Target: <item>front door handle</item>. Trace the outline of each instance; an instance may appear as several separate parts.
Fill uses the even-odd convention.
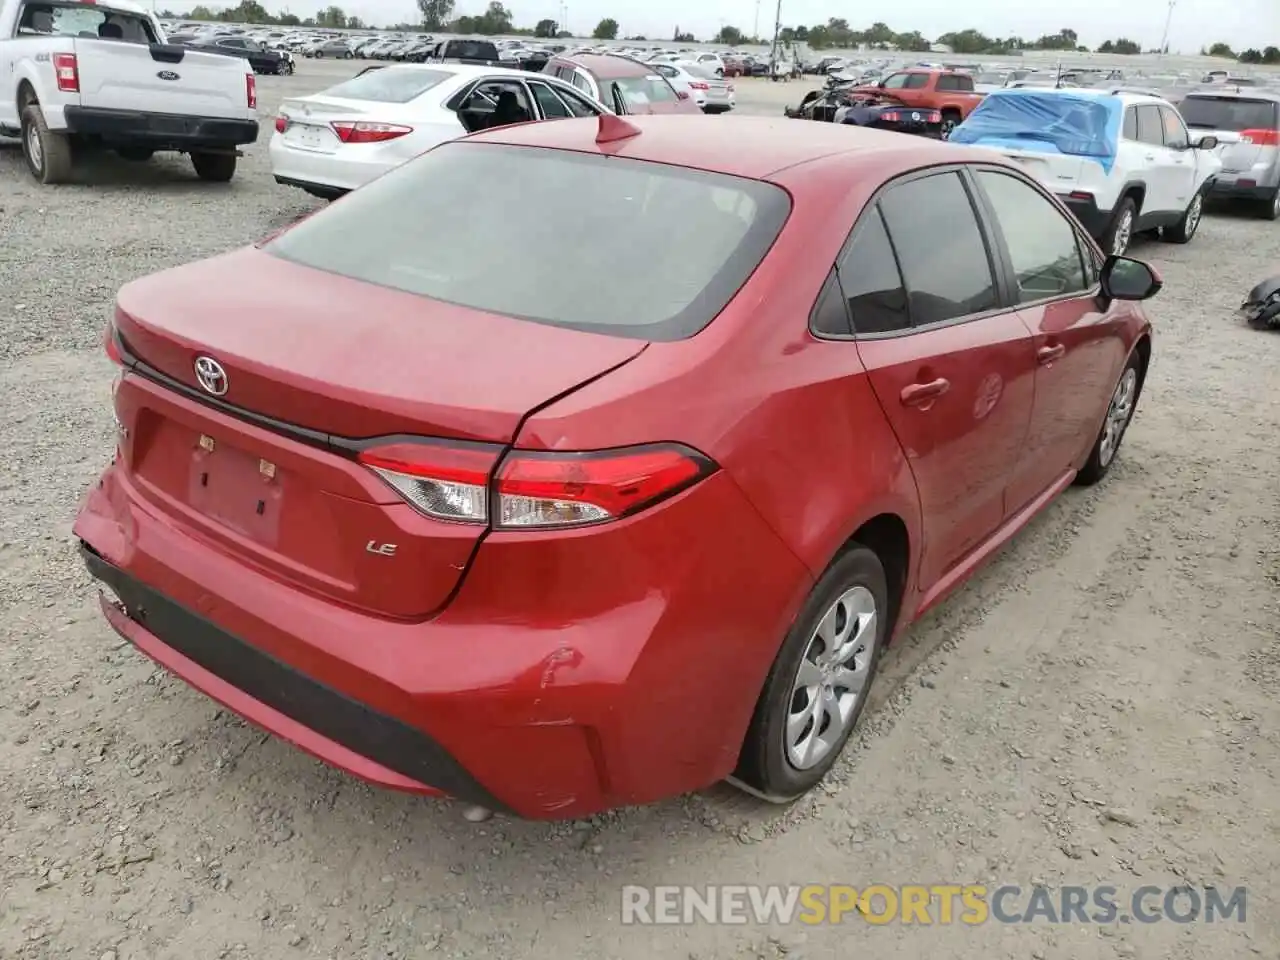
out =
[[[1064,345],[1060,344],[1041,346],[1037,351],[1037,360],[1042,365],[1046,365],[1054,362],[1062,357],[1065,353],[1066,349]]]
[[[927,383],[917,383],[909,385],[903,388],[900,395],[901,403],[906,406],[913,406],[918,407],[927,405],[947,392],[950,387],[949,381],[943,378],[939,378]]]

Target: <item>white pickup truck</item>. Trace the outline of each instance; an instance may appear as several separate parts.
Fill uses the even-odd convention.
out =
[[[130,160],[144,161],[159,150],[188,153],[199,178],[224,183],[233,177],[240,146],[256,141],[258,134],[255,76],[245,60],[168,44],[154,15],[127,0],[0,0],[0,135],[21,136],[25,160],[35,179],[46,184],[66,181],[71,175],[73,155],[80,149],[107,148]]]

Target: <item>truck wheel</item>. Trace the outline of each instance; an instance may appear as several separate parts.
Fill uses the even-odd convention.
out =
[[[960,113],[955,110],[950,109],[942,111],[941,116],[942,121],[941,128],[941,134],[944,139],[948,139],[955,128],[960,124],[962,119]]]
[[[1274,221],[1280,218],[1280,189],[1272,194],[1270,198],[1263,201],[1258,205],[1258,213],[1262,218],[1270,221]]]
[[[1137,214],[1137,206],[1132,197],[1126,196],[1116,209],[1112,219],[1100,242],[1101,247],[1105,253],[1121,256],[1125,254],[1133,237]]]
[[[72,150],[68,135],[51,132],[45,122],[41,108],[38,103],[30,103],[21,113],[21,128],[23,153],[29,169],[37,181],[43,184],[56,184],[65,182],[70,178],[72,170]]]
[[[1183,244],[1188,243],[1195,234],[1202,217],[1204,198],[1204,194],[1201,190],[1192,199],[1180,221],[1173,226],[1165,228],[1162,238],[1169,242]]]
[[[151,159],[155,151],[151,149],[142,147],[121,147],[116,149],[117,155],[124,160],[134,162],[145,162]]]
[[[234,175],[237,163],[237,158],[235,154],[212,153],[203,153],[197,152],[191,154],[191,160],[198,177],[202,180],[213,182],[229,182]]]
[[[315,59],[323,59],[324,54],[320,51],[316,51],[313,55]]]

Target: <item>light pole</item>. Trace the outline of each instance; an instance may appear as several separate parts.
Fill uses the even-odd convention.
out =
[[[759,26],[760,4],[760,0],[756,0],[755,7],[755,11],[754,24],[752,34],[753,41],[758,41],[759,37]]]
[[[1168,7],[1168,11],[1160,48],[1160,55],[1163,56],[1168,48],[1168,41],[1172,17],[1177,0],[1169,0]]]

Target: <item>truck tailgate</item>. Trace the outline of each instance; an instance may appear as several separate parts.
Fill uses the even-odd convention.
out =
[[[250,71],[247,62],[239,58],[190,50],[178,45],[147,44],[78,38],[75,45],[80,81],[81,102],[84,107],[231,119],[250,119],[253,115],[248,106],[246,76]]]

